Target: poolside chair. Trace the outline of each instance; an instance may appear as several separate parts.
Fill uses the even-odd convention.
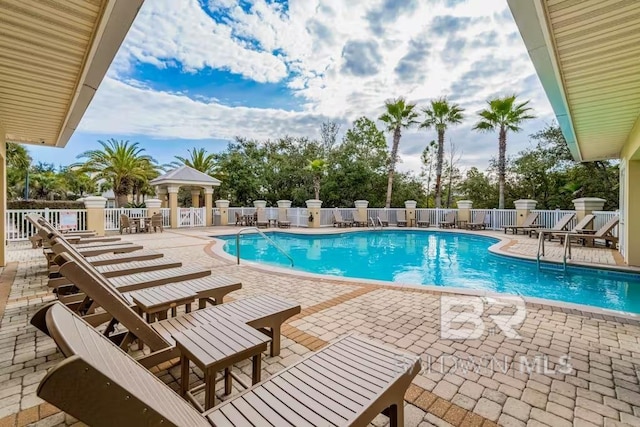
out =
[[[575,216],[575,213],[570,213],[564,215],[556,222],[552,228],[533,228],[523,229],[524,232],[528,232],[529,237],[536,237],[540,234],[544,234],[549,237],[549,240],[551,240],[554,232],[559,232],[565,230],[568,226]]]
[[[49,234],[51,234],[64,238],[68,241],[75,244],[100,243],[113,242],[121,240],[119,237],[111,236],[95,236],[95,232],[83,232],[65,233],[55,228],[52,224],[39,214],[27,214],[26,218],[37,230],[36,235],[30,237],[30,241],[32,242],[32,247],[42,246],[46,248],[50,246]]]
[[[117,265],[117,264],[151,260],[163,258],[164,255],[162,253],[150,250],[139,250],[134,252],[113,254],[113,253],[87,257],[84,258],[92,265],[97,267],[100,266]],[[59,273],[59,266],[54,263],[48,267],[51,278],[51,274]]]
[[[279,209],[278,215],[278,219],[277,223],[279,228],[290,228],[291,223],[288,219],[288,211],[285,209]]]
[[[445,218],[444,220],[439,222],[439,227],[442,228],[451,228],[455,227],[456,217],[456,212],[454,211],[450,211],[446,213]]]
[[[258,208],[256,214],[256,225],[259,229],[261,227],[268,228],[269,222],[267,218],[265,210],[261,208]]]
[[[428,228],[430,225],[429,216],[427,212],[416,211],[417,219],[416,225],[419,227],[423,227]]]
[[[482,229],[486,229],[486,219],[487,211],[476,211],[473,216],[472,221],[466,224],[466,229],[473,230]]]
[[[333,219],[334,217],[333,225],[339,227],[345,227],[353,225],[352,221],[347,221],[342,218],[342,215],[340,210],[336,208],[335,209],[333,213]]]
[[[543,228],[543,225],[539,224],[535,224],[539,216],[539,212],[531,212],[525,219],[521,226],[515,225],[511,225],[503,226],[505,234],[511,229],[512,234],[516,235],[521,230],[528,230],[534,228]]]
[[[402,209],[397,211],[396,221],[396,225],[399,227],[406,227],[407,225],[406,214],[406,210]]]
[[[420,358],[354,335],[348,335],[252,387],[203,413],[199,412],[162,381],[84,321],[59,304],[48,309],[44,321],[47,329],[66,359],[53,367],[41,381],[37,390],[38,396],[86,424],[98,427],[107,426],[146,426],[157,425],[203,427],[222,426],[304,425],[309,426],[366,426],[381,412],[390,417],[391,426],[404,426],[404,394],[420,370]]]
[[[132,233],[132,229],[135,229],[136,225],[131,221],[130,220],[128,216],[124,214],[120,214],[120,225],[119,230],[120,234],[123,234],[124,229],[125,230],[130,234]]]
[[[357,209],[355,210],[354,210],[352,214],[353,220],[353,225],[357,227],[366,227],[369,221],[365,218],[361,218],[360,213]]]
[[[604,225],[594,232],[590,230],[584,230],[583,232],[573,233],[557,234],[561,243],[564,243],[564,239],[568,237],[574,241],[580,242],[584,245],[588,243],[594,248],[596,240],[604,240],[606,248],[611,245],[614,249],[618,242],[618,237],[613,235],[613,231],[619,222],[619,217],[615,216],[608,221]]]
[[[385,210],[381,211],[378,216],[377,218],[379,223],[384,227],[388,227],[389,226],[388,213],[385,208]]]
[[[592,214],[585,215],[582,220],[577,223],[575,227],[570,231],[573,233],[581,233],[588,232],[586,227],[590,227],[593,222],[594,222],[596,217]]]
[[[163,231],[163,217],[161,213],[157,213],[152,215],[151,220],[151,225],[149,226],[153,227],[154,232],[156,232],[158,228],[162,233]]]

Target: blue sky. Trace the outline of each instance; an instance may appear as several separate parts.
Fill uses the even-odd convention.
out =
[[[497,150],[496,135],[471,132],[475,117],[487,98],[515,93],[530,101],[538,118],[526,124],[522,133],[510,135],[508,153],[515,154],[528,146],[528,135],[554,119],[505,0],[181,0],[146,0],[79,128],[64,150],[30,147],[33,160],[65,164],[75,162],[78,153],[98,147],[97,141],[113,138],[138,142],[162,164],[196,146],[215,152],[222,150],[235,135],[265,140],[286,135],[318,137],[320,124],[326,119],[340,122],[342,134],[354,120],[363,115],[375,119],[382,113],[385,100],[402,96],[422,107],[435,97],[445,96],[467,109],[465,122],[447,133],[462,154],[460,165],[484,167]],[[403,133],[400,170],[419,171],[420,154],[426,143],[435,138],[435,133],[414,129]]]

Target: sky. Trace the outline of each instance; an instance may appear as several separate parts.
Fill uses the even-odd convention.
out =
[[[235,135],[262,140],[290,135],[319,138],[320,123],[331,119],[341,124],[341,136],[359,116],[377,119],[384,111],[384,101],[401,96],[423,109],[431,99],[443,96],[465,108],[465,121],[447,131],[447,139],[455,144],[460,157],[459,165],[464,169],[474,165],[483,169],[497,152],[497,135],[472,132],[478,113],[492,97],[515,94],[523,100],[529,100],[537,118],[525,123],[522,132],[508,136],[508,154],[513,155],[531,145],[528,136],[553,121],[553,114],[505,0],[146,0],[74,136],[64,149],[29,147],[33,160],[65,165],[76,161],[79,153],[99,147],[97,141],[113,138],[139,142],[161,165],[171,162],[176,155],[186,156],[190,147],[203,147],[212,152],[221,152]],[[429,141],[436,139],[436,132],[414,129],[403,132],[398,170],[419,172],[421,152]]]

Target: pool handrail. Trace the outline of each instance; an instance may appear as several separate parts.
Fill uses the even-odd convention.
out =
[[[294,261],[292,257],[280,246],[257,227],[246,227],[239,230],[236,234],[237,265],[241,264],[240,263],[240,238],[241,234],[245,231],[255,231],[263,237],[270,243],[279,251],[288,258],[291,263],[291,267],[294,267]]]

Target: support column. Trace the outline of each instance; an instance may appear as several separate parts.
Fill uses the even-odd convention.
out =
[[[606,200],[600,198],[586,197],[572,200],[576,211],[576,217],[578,222],[582,220],[585,216],[593,213],[593,211],[601,211],[603,208]],[[586,229],[593,229],[593,222],[584,228]]]
[[[0,233],[2,240],[0,244],[0,266],[6,266],[6,246],[7,242],[6,235],[6,219],[7,197],[7,189],[6,182],[7,178],[6,161],[6,133],[1,123],[0,126]]]
[[[174,228],[178,228],[178,196],[179,186],[168,186],[167,191],[169,196],[169,200],[168,204],[170,209],[170,227],[176,229]]]
[[[308,228],[319,228],[321,223],[320,222],[320,211],[322,204],[321,200],[314,199],[306,200],[306,204],[308,211],[309,218],[308,223]]]
[[[156,193],[157,191],[158,198],[161,202],[161,208],[167,208],[167,192],[166,188],[157,188]]]
[[[468,222],[471,221],[471,210],[473,205],[473,201],[469,200],[461,200],[457,202],[457,206],[458,210],[457,217],[458,221],[464,221]]]
[[[516,213],[516,226],[522,226],[526,218],[536,206],[537,202],[536,200],[526,199],[521,199],[514,202]]]
[[[292,201],[288,200],[279,200],[277,201],[278,209],[278,218],[284,217],[285,219],[287,216],[287,209],[291,208]]]
[[[200,189],[194,190],[196,189],[192,189],[191,191],[192,207],[197,208],[201,207],[200,206]]]
[[[84,199],[84,204],[87,211],[87,229],[95,231],[97,236],[104,236],[105,232],[105,210],[107,199],[100,196],[89,196]]]
[[[417,202],[413,200],[407,200],[409,201],[405,201],[406,217],[408,227],[409,226],[416,226],[416,212]]]
[[[358,213],[360,218],[368,223],[368,217],[367,210],[369,201],[365,200],[357,200],[353,203]]]
[[[205,210],[206,226],[213,226],[213,201],[212,203],[213,195],[213,188],[205,188],[204,191]]]
[[[152,198],[153,199],[148,199],[144,202],[148,210],[148,215],[151,216],[160,213],[160,209],[162,203],[160,199]]]
[[[220,223],[221,226],[227,226],[228,224],[228,210],[230,202],[227,200],[216,200],[215,202],[216,206],[220,211],[221,220]]]
[[[253,203],[255,208],[258,209],[258,208],[262,208],[262,209],[266,208],[266,201],[264,200],[255,200]]]

